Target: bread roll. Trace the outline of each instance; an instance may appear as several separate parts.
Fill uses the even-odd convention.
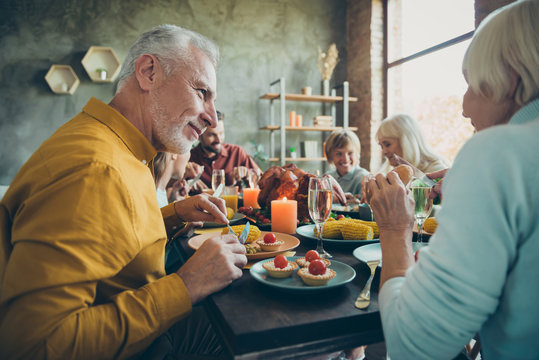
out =
[[[403,164],[401,164],[394,168],[394,170],[398,175],[404,185],[407,185],[411,179],[413,175],[413,170],[411,166]]]

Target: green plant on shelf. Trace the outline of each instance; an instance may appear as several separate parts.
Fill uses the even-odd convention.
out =
[[[102,80],[105,80],[107,77],[107,70],[104,68],[99,68],[97,69],[96,70],[96,71],[99,75]]]

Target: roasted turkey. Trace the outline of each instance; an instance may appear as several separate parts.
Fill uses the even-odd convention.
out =
[[[310,221],[308,209],[308,193],[309,179],[315,176],[304,171],[292,163],[281,167],[277,166],[269,168],[266,172],[263,173],[259,181],[259,186],[261,190],[258,197],[258,202],[262,208],[271,209],[271,201],[284,198],[296,200],[298,205],[298,219],[301,223]],[[343,190],[333,177],[329,176],[332,185],[334,198],[338,200],[342,205],[346,204],[346,199]]]

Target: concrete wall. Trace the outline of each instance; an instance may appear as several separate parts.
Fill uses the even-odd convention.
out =
[[[345,81],[346,71],[346,0],[163,0],[159,1],[139,0],[80,0],[64,1],[42,0],[0,0],[0,184],[8,184],[21,166],[42,142],[61,125],[77,114],[92,95],[107,103],[113,96],[113,84],[92,83],[81,64],[81,59],[91,45],[111,46],[122,62],[129,47],[140,33],[160,23],[172,23],[195,30],[213,39],[221,47],[222,61],[218,70],[218,94],[217,107],[226,114],[227,141],[243,145],[250,154],[254,150],[248,141],[253,140],[264,145],[267,152],[269,144],[269,134],[257,129],[269,123],[269,101],[257,99],[268,90],[269,82],[284,76],[287,82],[287,92],[298,93],[303,86],[313,86],[313,93],[320,93],[320,75],[317,68],[317,46],[326,49],[334,41],[337,45],[341,57],[331,83]],[[55,95],[43,79],[51,64],[67,64],[72,66],[81,82],[74,95]],[[287,103],[287,111],[292,109],[304,114],[304,124],[309,124],[313,116],[321,113],[321,105],[310,103]],[[286,145],[299,147],[299,140],[320,140],[321,134],[293,134]],[[321,166],[320,162],[301,164],[308,169],[315,169]]]

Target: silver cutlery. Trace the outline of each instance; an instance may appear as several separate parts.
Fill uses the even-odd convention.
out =
[[[213,194],[214,197],[220,197],[221,194],[224,188],[224,183],[221,183],[217,188]]]
[[[247,221],[243,230],[238,239],[241,244],[245,244],[246,239],[248,238],[250,225],[249,221]]]
[[[250,223],[248,222],[247,222],[243,230],[239,236],[238,239],[241,244],[245,244],[246,239],[248,238],[249,232]],[[229,224],[227,224],[228,229],[230,234],[235,234],[235,233]]]
[[[200,178],[203,173],[204,172],[200,172],[195,178],[188,180],[187,179],[187,184],[189,187],[193,187]]]
[[[380,263],[380,260],[374,260],[366,262],[369,267],[371,272],[369,277],[365,286],[357,298],[354,306],[360,309],[364,309],[368,307],[370,303],[370,290],[373,279],[377,268]]]

